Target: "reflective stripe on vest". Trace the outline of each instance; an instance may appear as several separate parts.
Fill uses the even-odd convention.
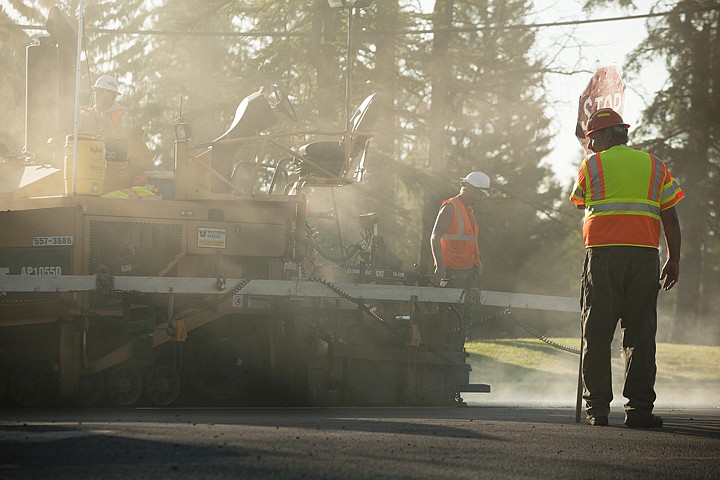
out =
[[[660,184],[662,180],[662,162],[656,160],[653,155],[635,150],[627,149],[632,152],[642,154],[630,156],[627,151],[622,153],[630,158],[617,159],[614,154],[619,152],[611,150],[591,155],[587,159],[587,167],[590,201],[586,202],[588,216],[599,214],[643,214],[653,216],[659,219],[660,211]],[[625,171],[617,172],[613,169],[621,170],[625,166],[624,162],[647,162],[649,158],[650,164],[649,171],[642,172],[643,168],[636,169],[635,175],[650,175],[643,177],[639,177],[628,179],[633,183],[623,182],[614,182],[626,184],[613,186],[612,196],[625,201],[607,200],[605,170],[604,172],[603,160],[610,164],[611,170],[607,173],[619,177],[627,175]],[[642,191],[647,193],[645,199],[637,198],[638,193],[635,188],[627,188],[628,185],[645,185],[649,186]]]
[[[659,206],[636,202],[609,202],[605,203],[591,204],[587,208],[591,215],[613,214],[618,213],[647,214],[653,217],[659,217],[661,212]]]
[[[685,197],[676,181],[673,179],[670,185],[669,185],[663,190],[661,198],[661,205],[665,205],[671,202],[674,197],[678,196],[678,200]]]
[[[442,236],[447,240],[455,240],[472,241],[476,240],[473,222],[470,222],[470,228],[473,228],[472,234],[466,232],[465,223],[465,215],[461,214],[463,212],[468,213],[462,205],[458,205],[461,203],[456,197],[446,202],[452,204],[456,222],[457,222],[457,234],[450,234],[446,233]],[[469,213],[466,217],[470,218]],[[451,226],[448,230],[452,229],[452,224]],[[461,212],[459,215],[458,212]]]
[[[119,124],[120,120],[125,112],[125,109],[126,108],[122,107],[118,109],[113,111],[111,117],[111,123],[113,126],[117,126]]]
[[[605,194],[604,185],[604,177],[602,169],[602,164],[600,160],[600,153],[589,156],[586,163],[587,167],[587,171],[586,175],[588,180],[588,185],[591,201],[598,201],[604,198]]]
[[[113,127],[117,127],[126,110],[124,107],[121,107],[112,111],[110,117],[110,123]],[[101,120],[102,116],[95,111],[93,107],[82,111],[81,114],[86,117],[96,117]]]

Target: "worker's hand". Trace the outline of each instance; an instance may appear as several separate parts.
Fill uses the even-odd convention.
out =
[[[432,278],[432,283],[436,286],[440,286],[441,280],[442,279],[447,277],[446,271],[444,267],[436,267],[435,271]]]
[[[672,261],[668,260],[663,267],[660,278],[662,282],[662,289],[667,291],[671,289],[677,282],[679,277],[680,266],[678,261]]]

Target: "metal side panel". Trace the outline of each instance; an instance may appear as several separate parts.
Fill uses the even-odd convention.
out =
[[[78,243],[74,229],[76,210],[73,206],[64,206],[56,205],[51,207],[26,210],[4,211],[0,213],[0,248],[26,248],[38,251],[60,247],[70,247]]]
[[[92,291],[96,289],[96,284],[97,280],[95,276],[82,276],[78,275],[58,276],[0,275],[0,292],[6,293],[15,292],[77,292]]]
[[[466,293],[471,292],[472,303],[490,306],[572,312],[579,312],[579,303],[577,298],[490,291],[472,291],[450,288],[339,283],[333,283],[334,289],[322,283],[309,281],[271,280],[253,280],[238,291],[237,295],[281,296],[288,298],[343,298],[339,290],[352,297],[367,300],[412,301],[461,304],[465,302]],[[111,290],[166,294],[227,294],[227,290],[218,290],[216,278],[159,277],[136,277],[116,276],[110,277]],[[96,276],[50,277],[0,276],[0,292],[64,291],[95,290]],[[243,281],[239,279],[226,279],[225,284],[231,289]]]
[[[186,252],[185,243],[185,222],[178,220],[109,217],[86,215],[84,219],[84,236],[87,240],[84,245],[83,268],[88,274],[113,274],[115,278],[143,276],[161,279]],[[89,299],[90,309],[113,310],[121,308],[122,297],[118,295],[99,295],[91,292]]]

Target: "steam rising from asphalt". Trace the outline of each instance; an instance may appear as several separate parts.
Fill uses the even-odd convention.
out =
[[[471,356],[469,360],[472,366],[471,383],[486,383],[491,385],[491,394],[462,394],[468,405],[479,406],[487,405],[559,407],[575,407],[576,403],[578,382],[578,355],[562,354],[553,361],[543,366],[542,371],[538,370],[522,369],[510,364],[502,364],[481,356]],[[655,388],[657,395],[655,408],[707,408],[720,409],[720,381],[693,381],[686,378],[679,379],[663,373],[663,361],[662,356],[658,360],[658,373]],[[622,412],[626,400],[622,395],[623,366],[621,358],[613,358],[613,385],[614,399],[611,406],[613,412]],[[693,364],[686,367],[692,369]],[[548,374],[553,371],[558,373]]]

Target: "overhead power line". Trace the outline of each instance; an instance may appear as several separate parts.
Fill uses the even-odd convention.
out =
[[[496,30],[527,30],[612,22],[654,18],[680,14],[697,13],[718,10],[720,6],[701,9],[679,10],[615,17],[610,17],[594,19],[559,21],[554,22],[523,24],[509,24],[499,25],[495,24],[477,25],[462,27],[452,27],[437,29],[432,28],[389,30],[364,30],[356,32],[355,35],[387,34],[408,35],[418,35],[445,32],[472,32]],[[298,32],[268,32],[264,31],[244,32],[204,32],[157,30],[123,29],[110,29],[87,27],[86,32],[106,34],[173,36],[198,37],[266,37],[273,38],[321,36],[345,36],[341,31],[334,34],[302,31]],[[26,30],[45,30],[45,26],[0,23],[0,28],[14,28]]]

